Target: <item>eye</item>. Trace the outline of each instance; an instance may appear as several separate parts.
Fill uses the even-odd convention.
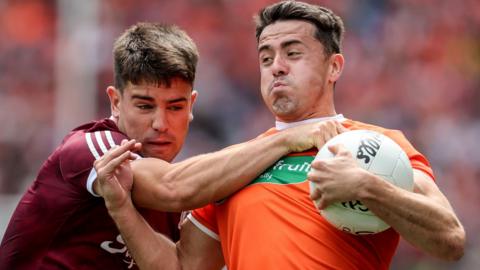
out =
[[[264,65],[268,65],[272,63],[273,59],[271,56],[261,56],[260,59],[261,64]]]
[[[149,110],[153,108],[153,106],[148,104],[139,104],[135,106],[141,110]]]
[[[297,51],[289,51],[288,53],[287,51],[287,56],[292,57],[298,56],[301,55],[301,52]]]
[[[176,105],[172,105],[174,106],[169,106],[168,109],[172,111],[179,111],[184,109],[184,106]]]

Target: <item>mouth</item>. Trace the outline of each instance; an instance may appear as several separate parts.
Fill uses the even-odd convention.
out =
[[[279,81],[277,81],[273,83],[271,89],[279,88],[282,87],[287,86],[287,84],[283,82]]]
[[[287,82],[284,80],[278,80],[278,79],[273,81],[270,87],[270,91],[273,92],[281,90],[289,86],[288,82]]]
[[[173,143],[170,141],[164,141],[159,140],[155,141],[148,141],[144,142],[145,145],[151,147],[166,147],[171,145]]]
[[[285,86],[288,85],[284,82],[280,81],[276,81],[275,83],[274,81],[273,87]]]
[[[270,95],[276,96],[281,95],[287,90],[288,84],[281,82],[276,82],[271,86],[270,91]]]

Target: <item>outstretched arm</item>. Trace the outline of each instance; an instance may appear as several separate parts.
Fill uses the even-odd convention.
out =
[[[429,176],[418,170],[414,170],[414,191],[410,192],[400,188],[359,167],[347,149],[338,145],[330,148],[332,152],[336,155],[334,159],[329,160],[315,161],[311,164],[313,169],[309,175],[309,179],[317,184],[317,189],[312,195],[312,199],[321,199],[318,207],[322,209],[335,202],[359,200],[380,218],[394,228],[404,239],[425,252],[442,259],[449,260],[458,260],[463,256],[465,241],[465,232],[448,201]]]
[[[213,201],[219,200],[224,198],[247,184],[281,157],[290,152],[299,152],[315,147],[321,147],[326,141],[345,129],[337,122],[331,121],[295,127],[269,136],[231,147],[213,153],[196,156],[175,164],[170,164],[158,159],[148,158],[132,162],[135,182],[133,186],[132,197],[136,205],[160,210],[177,211],[196,208]]]

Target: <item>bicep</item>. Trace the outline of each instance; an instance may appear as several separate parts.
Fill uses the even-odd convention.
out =
[[[221,269],[225,265],[220,243],[220,242],[203,232],[190,221],[188,218],[182,226],[180,241],[177,244],[178,256],[181,262],[183,269]]]
[[[419,170],[414,169],[414,192],[425,196],[433,200],[446,208],[451,210],[452,208],[450,204],[444,194],[440,190],[431,177],[425,173]]]

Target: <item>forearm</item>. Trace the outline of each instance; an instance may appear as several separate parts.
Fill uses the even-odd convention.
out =
[[[426,252],[436,257],[448,260],[457,260],[463,255],[464,233],[463,229],[461,225],[447,201],[435,200],[425,195],[400,189],[381,179],[377,178],[374,185],[369,185],[361,197],[361,201],[374,213],[380,218],[393,227],[402,237],[413,245]]]
[[[175,164],[171,164],[160,167],[154,165],[159,161],[154,159],[147,159],[136,161],[133,168],[135,178],[133,192],[133,198],[136,204],[146,207],[163,210],[174,211],[197,208],[210,202],[222,199],[247,184],[282,156],[289,152],[288,142],[285,135],[276,134],[265,138],[259,139],[216,152],[197,156]],[[155,184],[154,190],[150,187]]]
[[[181,269],[177,254],[176,245],[166,237],[154,231],[142,216],[138,212],[130,201],[126,206],[108,211],[115,222],[130,253],[139,267],[139,269]]]

